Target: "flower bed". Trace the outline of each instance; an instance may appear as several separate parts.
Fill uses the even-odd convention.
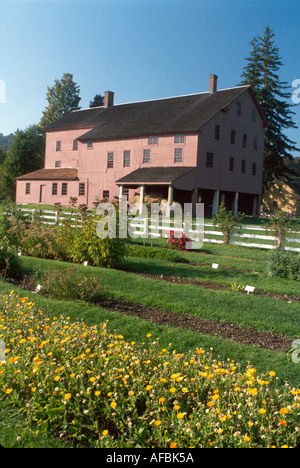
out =
[[[5,361],[0,364],[0,400],[4,398],[22,412],[27,424],[46,427],[66,441],[73,441],[77,446],[90,447],[181,447],[293,447],[297,444],[299,429],[300,390],[279,386],[275,372],[267,371],[263,376],[252,367],[242,368],[234,361],[220,362],[212,358],[211,353],[198,349],[188,355],[178,353],[170,347],[162,350],[158,341],[148,334],[144,344],[140,346],[133,342],[129,343],[121,335],[109,333],[107,323],[97,326],[88,326],[81,322],[73,323],[63,317],[51,318],[25,297],[18,297],[12,290],[10,296],[0,296],[0,338],[5,344]]]

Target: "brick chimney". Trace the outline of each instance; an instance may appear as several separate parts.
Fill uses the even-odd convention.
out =
[[[210,93],[212,94],[216,92],[217,90],[217,84],[218,76],[216,75],[210,75]]]
[[[109,91],[105,91],[104,102],[104,107],[109,107],[114,105],[114,92]]]

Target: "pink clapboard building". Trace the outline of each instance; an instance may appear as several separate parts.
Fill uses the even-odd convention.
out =
[[[127,195],[129,204],[136,194],[140,194],[141,201],[146,194],[162,197],[171,202],[204,202],[206,216],[216,214],[222,199],[228,208],[255,216],[259,213],[261,198],[264,144],[265,118],[250,86],[243,86],[217,91],[217,75],[210,75],[210,91],[202,93],[147,101],[122,104],[114,104],[114,93],[106,91],[104,106],[74,111],[60,119],[46,128],[45,168],[17,178],[16,203],[62,204],[67,207],[70,197],[77,197],[77,203],[93,207],[93,202],[106,198],[110,200],[121,195]]]

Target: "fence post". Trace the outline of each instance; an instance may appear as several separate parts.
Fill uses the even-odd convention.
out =
[[[34,222],[36,217],[36,209],[33,209],[32,212],[32,222]]]
[[[59,213],[57,210],[55,213],[55,225],[58,226],[59,224]]]

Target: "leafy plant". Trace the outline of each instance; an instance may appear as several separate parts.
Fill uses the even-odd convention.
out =
[[[270,263],[268,267],[268,271],[270,276],[296,280],[300,280],[300,254],[287,252],[280,250],[269,253]]]
[[[186,243],[192,241],[184,234],[186,233],[182,233],[181,237],[178,238],[173,230],[171,230],[170,232],[169,230],[170,236],[167,240],[167,243],[171,249],[175,249],[182,250],[180,251],[186,250]]]
[[[277,239],[277,249],[282,249],[284,245],[285,238],[287,233],[293,226],[293,221],[290,215],[280,210],[275,213],[268,219],[264,223],[265,229],[271,229],[274,233],[274,234]]]
[[[234,229],[239,226],[239,224],[245,214],[238,212],[236,217],[230,209],[228,212],[223,202],[219,208],[219,212],[212,220],[214,225],[219,227],[223,235],[223,241],[225,245],[229,244],[231,239],[231,235]]]
[[[231,284],[231,290],[235,292],[239,292],[244,290],[245,288],[245,286],[240,282],[241,283],[234,282],[232,283]]]
[[[80,300],[95,303],[100,301],[106,294],[106,293],[101,286],[100,281],[96,276],[88,277],[77,272],[75,267],[71,267],[66,270],[49,270],[42,274],[37,274],[33,282],[31,278],[29,281],[34,284],[40,283],[41,285],[40,293],[48,297],[69,300]]]
[[[5,236],[0,242],[0,275],[4,277],[17,278],[20,276],[20,264],[18,256],[17,250],[14,246],[10,246],[7,238]]]

